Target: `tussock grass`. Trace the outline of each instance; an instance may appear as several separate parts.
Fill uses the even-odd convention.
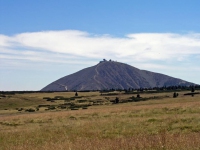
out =
[[[34,150],[42,149],[47,150],[55,149],[92,150],[114,150],[118,149],[131,150],[161,149],[174,150],[200,149],[200,96],[188,97],[183,96],[184,93],[179,93],[180,97],[177,98],[167,98],[159,100],[154,100],[110,105],[92,106],[87,109],[72,110],[45,112],[45,111],[30,113],[11,114],[7,113],[2,113],[0,116],[0,149],[4,150],[8,150],[12,149],[19,150],[25,149]],[[160,94],[161,97],[167,94],[165,93]],[[98,99],[99,95],[91,99]],[[126,96],[121,95],[121,98],[125,98]],[[142,95],[144,97],[150,95]],[[172,95],[172,93],[166,93]]]

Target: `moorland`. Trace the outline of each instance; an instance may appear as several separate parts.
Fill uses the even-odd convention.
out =
[[[24,149],[35,150],[41,149],[48,150],[54,149],[85,150],[111,150],[122,149],[126,150],[158,149],[182,150],[195,149],[200,149],[200,95],[197,89],[193,95],[189,90],[179,91],[163,91],[139,92],[137,91],[129,93],[122,91],[98,92],[100,91],[88,92],[56,92],[34,92],[30,93],[26,92],[1,92],[0,97],[0,150],[12,150],[10,149],[20,150]]]

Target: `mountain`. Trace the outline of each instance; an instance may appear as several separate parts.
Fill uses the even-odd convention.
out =
[[[42,89],[41,91],[63,91],[68,90],[70,91],[75,90],[79,91],[84,90],[93,90],[116,89],[141,88],[157,87],[170,86],[179,86],[177,85],[185,86],[194,85],[194,83],[189,82],[162,74],[138,69],[134,67],[127,64],[122,63],[113,61],[108,61],[104,60],[94,66],[86,68],[75,73],[61,78],[51,83]]]

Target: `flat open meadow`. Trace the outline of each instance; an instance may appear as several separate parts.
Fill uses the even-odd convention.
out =
[[[173,92],[141,93],[139,97],[136,93],[110,92],[111,93],[88,92],[78,92],[75,97],[75,92],[34,93],[17,93],[13,94],[7,93],[0,94],[0,150],[40,150],[38,149],[47,150],[132,150],[191,150],[200,150],[200,94],[190,95],[183,95],[191,91],[179,91],[177,97],[173,98]],[[119,104],[115,102],[117,96],[119,100]]]

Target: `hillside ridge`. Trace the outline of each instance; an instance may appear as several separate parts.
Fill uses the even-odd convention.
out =
[[[141,88],[161,87],[166,86],[187,86],[194,85],[194,83],[188,82],[183,80],[159,73],[155,73],[150,71],[145,70],[141,70],[137,68],[127,64],[119,62],[113,61],[106,61],[104,60],[93,66],[86,68],[74,73],[61,78],[51,83],[42,89],[40,90],[43,91],[64,91],[68,90],[70,91],[77,90],[75,91],[96,90],[116,89]]]

